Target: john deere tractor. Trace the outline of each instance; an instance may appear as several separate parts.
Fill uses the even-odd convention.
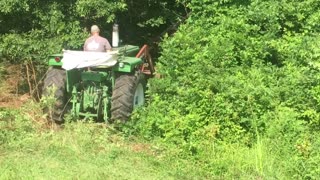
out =
[[[66,51],[62,54],[54,54],[49,57],[49,68],[44,81],[43,96],[54,96],[55,102],[52,107],[45,108],[45,111],[50,119],[57,123],[62,123],[64,115],[67,111],[74,117],[92,118],[102,120],[108,122],[116,120],[127,121],[134,108],[144,104],[145,96],[146,80],[153,75],[154,69],[152,61],[148,51],[148,46],[144,45],[141,49],[137,46],[127,45],[121,47],[113,48],[111,52],[101,53],[77,51]]]

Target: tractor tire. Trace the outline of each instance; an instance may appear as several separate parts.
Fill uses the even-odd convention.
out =
[[[55,87],[54,96],[55,100],[56,100],[52,108],[48,107],[44,108],[44,113],[48,114],[48,120],[52,121],[58,124],[64,123],[63,122],[63,117],[65,112],[65,108],[67,100],[66,85],[66,72],[65,70],[52,67],[48,69],[44,83],[42,97],[50,96],[50,88]]]
[[[146,83],[145,78],[143,74],[137,75],[123,74],[116,78],[115,83],[115,85],[112,93],[111,106],[111,122],[118,120],[122,122],[126,122],[129,118],[134,108],[135,108],[144,104],[145,102],[145,95]]]

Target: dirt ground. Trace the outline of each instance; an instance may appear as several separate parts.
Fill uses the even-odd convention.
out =
[[[25,82],[26,81],[23,76],[22,69],[20,65],[12,65],[8,67],[7,67],[2,74],[0,74],[1,79],[0,84],[0,108],[18,108],[22,106],[27,100],[31,98],[28,92],[23,92],[20,88]]]

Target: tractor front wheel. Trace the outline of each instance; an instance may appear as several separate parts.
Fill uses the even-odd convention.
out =
[[[128,120],[134,108],[135,108],[144,104],[145,100],[145,90],[146,84],[145,79],[143,74],[137,75],[123,74],[116,78],[115,82],[115,86],[113,90],[112,96],[111,107],[111,121],[119,120],[124,122]]]
[[[51,67],[47,72],[44,82],[42,97],[47,98],[48,98],[53,95],[54,99],[55,99],[53,103],[48,105],[44,108],[44,112],[48,114],[48,119],[55,122],[55,123],[60,124],[63,122],[63,118],[65,110],[66,100],[67,102],[66,83],[66,71],[62,69],[56,68]]]

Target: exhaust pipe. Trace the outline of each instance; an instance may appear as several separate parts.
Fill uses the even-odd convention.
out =
[[[113,26],[112,37],[112,46],[116,48],[117,47],[119,47],[119,28],[118,24],[114,24]]]

